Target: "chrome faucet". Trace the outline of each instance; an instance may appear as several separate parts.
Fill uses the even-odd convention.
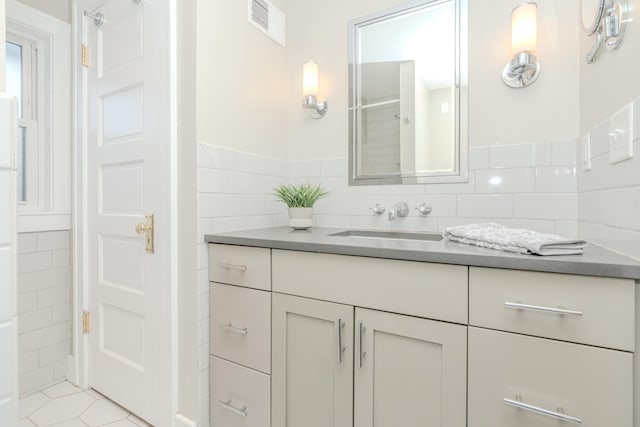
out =
[[[369,210],[371,210],[374,214],[379,216],[380,215],[384,214],[385,210],[385,206],[377,202],[373,208],[370,207]]]
[[[405,202],[397,202],[389,209],[388,216],[389,221],[393,221],[397,217],[405,217],[407,216],[409,212],[409,208],[407,203]]]

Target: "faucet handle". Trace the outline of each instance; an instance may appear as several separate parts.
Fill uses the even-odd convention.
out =
[[[416,209],[419,213],[421,217],[425,217],[429,215],[432,211],[432,207],[423,202],[423,203],[420,204]]]
[[[404,217],[408,216],[409,212],[409,207],[407,202],[401,201],[396,203],[394,207],[396,211],[397,216],[400,217]]]
[[[373,212],[376,215],[383,215],[386,210],[385,206],[379,203],[376,203],[374,207],[370,207],[369,210]]]

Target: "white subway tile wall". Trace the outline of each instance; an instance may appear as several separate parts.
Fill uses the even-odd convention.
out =
[[[578,174],[578,230],[580,236],[592,242],[640,260],[640,97],[633,102],[634,137],[633,158],[612,165],[609,160],[609,135],[610,117],[605,118],[590,131],[591,170],[585,171],[580,170]],[[580,163],[587,159],[580,158]],[[583,155],[582,149],[579,155]]]
[[[507,225],[572,236],[577,234],[577,220],[576,139],[512,145],[500,144],[471,148],[469,157],[470,178],[468,183],[427,185],[348,186],[346,158],[335,158],[289,162],[235,151],[203,143],[198,146],[198,174],[199,312],[201,425],[209,425],[208,353],[209,297],[207,251],[203,236],[209,233],[287,225],[286,206],[273,196],[273,188],[282,183],[320,183],[330,192],[329,196],[317,202],[314,208],[314,225],[343,228],[440,231],[449,226],[485,221],[498,221]],[[400,200],[407,201],[411,208],[410,216],[389,222],[386,215],[376,216],[368,209],[381,202],[388,208]],[[426,218],[421,218],[415,208],[423,202],[431,205],[434,211]]]
[[[19,367],[19,393],[24,395],[40,389],[47,385],[65,378],[67,373],[67,359],[71,351],[71,308],[70,235],[69,231],[53,231],[34,233],[19,233],[18,238],[18,329]]]

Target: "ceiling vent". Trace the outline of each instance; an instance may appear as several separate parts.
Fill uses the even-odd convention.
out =
[[[285,46],[285,37],[286,19],[284,13],[280,10],[268,0],[248,0],[248,20],[257,28],[266,34],[282,46]]]

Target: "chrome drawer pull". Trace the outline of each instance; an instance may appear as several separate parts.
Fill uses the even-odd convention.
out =
[[[248,331],[248,327],[238,327],[234,326],[230,323],[228,323],[222,325],[224,330],[238,334],[243,335],[247,335]]]
[[[552,411],[521,402],[521,401],[504,398],[504,403],[521,409],[555,418],[560,420],[577,424],[582,424],[582,420],[578,418],[564,414],[564,413]]]
[[[228,270],[231,269],[238,270],[243,272],[247,270],[247,266],[245,265],[237,265],[226,262],[227,263],[219,262],[217,265]]]
[[[366,330],[366,328],[363,323],[360,320],[359,325],[359,367],[362,368],[363,366],[363,360],[366,354],[366,353],[363,348],[363,336]]]
[[[338,363],[342,363],[343,356],[343,352],[347,349],[343,346],[342,342],[343,340],[342,335],[342,331],[346,323],[342,322],[341,318],[337,318],[337,328],[338,350]]]
[[[342,361],[342,330],[341,326],[342,326],[341,318],[338,318],[337,323],[338,346],[338,362],[341,363]]]
[[[232,405],[231,404],[232,400],[231,399],[227,399],[226,401],[219,400],[218,403],[225,409],[235,414],[240,416],[245,417],[248,415],[247,408],[247,406],[243,406],[242,408],[238,408]]]
[[[583,312],[574,310],[541,306],[532,305],[520,303],[510,302],[505,302],[504,305],[508,308],[520,309],[524,310],[537,311],[567,315],[583,316]]]

